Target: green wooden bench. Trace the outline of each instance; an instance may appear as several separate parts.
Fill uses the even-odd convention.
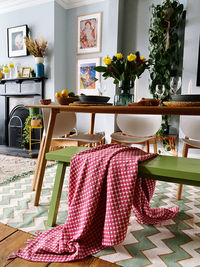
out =
[[[200,160],[197,159],[168,156],[160,156],[147,160],[143,162],[139,162],[138,176],[144,178],[176,183],[191,185],[196,186],[200,186]],[[47,153],[45,158],[48,160],[53,160],[58,162],[52,197],[51,199],[49,212],[48,217],[47,226],[54,226],[55,224],[59,206],[62,189],[66,167],[70,164],[70,161],[73,155],[88,148],[80,147],[68,147],[66,148]]]

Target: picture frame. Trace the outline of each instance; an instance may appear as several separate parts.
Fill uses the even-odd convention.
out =
[[[89,13],[91,14],[77,16],[77,54],[83,54],[96,53],[101,51],[101,24],[102,12],[99,12],[95,13]]]
[[[28,51],[24,42],[24,36],[25,38],[28,34],[28,26],[26,25],[20,25],[22,26],[18,26],[12,27],[7,29],[7,40],[8,52],[8,56],[9,58],[26,56],[28,55]]]
[[[22,67],[21,76],[23,78],[30,78],[31,71],[31,67]]]
[[[85,58],[77,59],[76,84],[77,84],[76,89],[76,94],[78,95],[82,94],[89,95],[98,95],[97,81],[100,82],[100,73],[94,70],[94,66],[95,67],[100,65],[100,57],[93,57],[91,58]]]

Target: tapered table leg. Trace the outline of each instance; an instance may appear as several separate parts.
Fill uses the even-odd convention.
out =
[[[50,115],[45,139],[44,146],[41,153],[41,160],[40,167],[38,171],[38,176],[36,189],[35,196],[34,205],[37,206],[38,206],[41,192],[44,175],[45,171],[46,163],[45,154],[50,151],[49,150],[52,136],[55,123],[56,116],[59,111],[58,109],[51,109],[50,111]]]

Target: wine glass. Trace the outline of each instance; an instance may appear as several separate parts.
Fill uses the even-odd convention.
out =
[[[97,89],[100,97],[101,96],[106,92],[106,84],[105,84],[98,82],[97,85]]]
[[[181,77],[177,77],[177,76],[175,77],[171,77],[170,79],[170,83],[171,93],[175,95],[176,95],[177,91],[181,88],[182,81],[181,83]]]
[[[165,91],[165,86],[161,84],[157,84],[159,85],[156,85],[156,93],[158,97],[159,100],[161,100],[161,98],[163,95]]]

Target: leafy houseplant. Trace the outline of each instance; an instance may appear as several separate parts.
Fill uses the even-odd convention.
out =
[[[39,122],[41,126],[42,116],[43,115],[39,114],[39,109],[30,108],[29,111],[29,115],[26,119],[25,121],[25,125],[23,129],[23,133],[22,135],[23,139],[22,142],[22,146],[25,147],[25,144],[30,142],[30,137],[29,132],[30,126],[34,126],[32,125],[32,121],[37,121],[35,120],[39,121]]]
[[[184,35],[185,17],[184,6],[180,4],[178,0],[165,0],[162,4],[158,5],[152,5],[152,17],[150,25],[149,35],[150,49],[149,59],[150,67],[150,75],[151,83],[150,81],[149,89],[154,98],[157,99],[160,97],[162,101],[168,101],[171,99],[170,88],[170,78],[175,77],[182,76],[182,69],[183,47]],[[166,136],[169,128],[170,116],[163,116],[163,121],[162,126],[158,134],[161,136]],[[163,86],[164,91],[160,92],[157,90],[159,86]]]
[[[110,77],[114,79],[113,83],[116,84],[122,83],[121,84],[122,95],[123,93],[125,97],[129,97],[130,93],[130,88],[132,88],[134,84],[136,77],[140,77],[143,72],[149,67],[149,65],[146,59],[142,56],[141,57],[139,51],[134,54],[132,53],[125,57],[120,53],[117,53],[112,59],[109,57],[104,58],[103,62],[107,66],[98,66],[94,68],[97,71],[103,73],[104,80],[105,79],[110,78]],[[128,101],[124,101],[125,106],[126,105]]]

